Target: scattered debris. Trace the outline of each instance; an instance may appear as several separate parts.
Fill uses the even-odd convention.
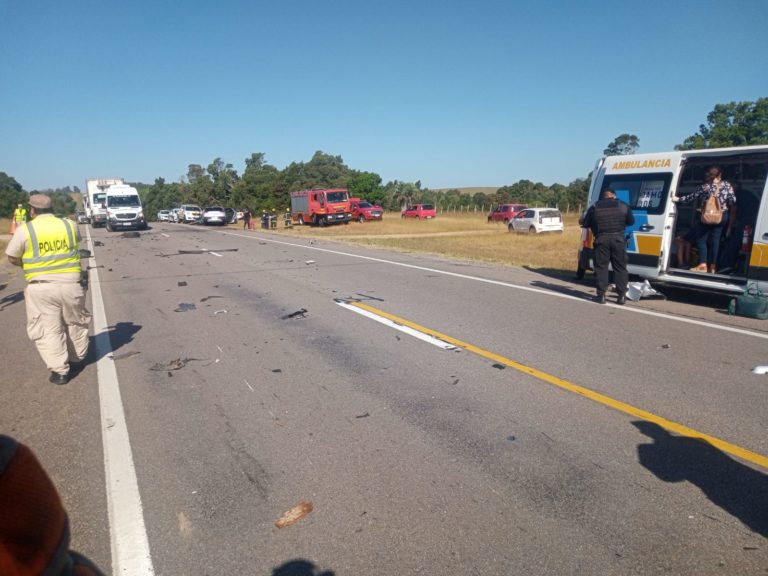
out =
[[[179,281],[178,283],[177,281],[177,286],[181,287],[186,286],[187,286],[187,282],[185,281]]]
[[[458,384],[459,383],[459,379],[458,378],[454,379],[451,383],[451,385],[455,385],[454,386]]]
[[[102,241],[96,240],[93,242],[94,246],[104,246],[104,243]]]
[[[209,296],[207,296],[201,299],[200,301],[201,303],[211,299],[218,298],[223,298],[223,296],[213,295]]]
[[[756,374],[768,374],[768,365],[760,365],[762,366],[757,366],[751,371]]]
[[[660,297],[665,300],[665,296],[653,288],[648,280],[644,280],[643,282],[629,282],[626,297],[633,301],[638,301],[642,298],[649,297]]]
[[[492,366],[492,367],[500,370],[503,370],[507,367],[502,364],[496,363],[495,362]]]
[[[278,368],[277,369],[273,369],[272,372],[275,373],[282,373],[282,370]]]
[[[302,308],[301,309],[292,313],[282,316],[281,319],[304,318],[305,318],[308,311],[306,309]]]
[[[178,358],[173,360],[172,360],[165,364],[157,363],[150,368],[150,370],[157,371],[167,371],[178,370],[185,367],[188,362],[195,361],[202,361],[202,359],[194,358]]]
[[[508,442],[509,441],[515,441],[516,439],[517,438],[513,435],[511,435],[507,437]]]
[[[660,349],[670,349],[671,347],[671,345],[666,343],[660,346]]]
[[[130,232],[125,232],[121,235],[126,238],[136,238],[140,237],[140,233],[137,231],[128,231]]]
[[[88,270],[99,268],[104,268],[104,265],[97,265],[95,266],[88,266],[87,269]]]
[[[128,352],[117,355],[113,354],[113,355],[109,357],[113,360],[119,360],[127,358],[136,355],[140,354],[140,351],[130,351],[132,352]]]
[[[370,416],[369,412],[365,412],[365,413],[360,415],[356,415],[355,418],[358,419],[366,418]]]
[[[313,260],[308,260],[304,262],[306,263],[305,264],[309,265],[314,264],[317,262]]]
[[[114,270],[111,268],[109,268],[108,271],[111,272]]]
[[[280,529],[293,525],[308,515],[313,511],[313,503],[304,501],[284,513],[282,517],[275,522],[275,526]]]
[[[179,306],[173,311],[178,312],[185,312],[191,310],[196,310],[196,305],[193,303],[179,303]]]
[[[224,314],[226,314],[229,312],[225,309],[221,309],[216,311],[215,310],[214,315]]]

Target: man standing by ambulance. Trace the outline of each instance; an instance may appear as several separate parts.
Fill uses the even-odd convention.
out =
[[[85,308],[86,290],[80,283],[81,277],[80,258],[77,245],[78,237],[77,226],[70,220],[56,217],[52,213],[50,196],[35,193],[29,199],[31,221],[18,227],[7,247],[6,253],[11,264],[22,267],[27,283],[24,293],[27,313],[27,334],[35,344],[50,373],[49,382],[56,384],[65,384],[70,380],[72,369],[78,369],[87,355],[89,339],[88,331],[91,315]]]
[[[597,288],[595,299],[596,303],[605,304],[605,294],[608,287],[609,275],[609,261],[614,271],[614,279],[618,295],[616,303],[620,305],[625,305],[628,280],[625,231],[626,227],[634,224],[634,217],[631,210],[627,204],[617,199],[614,190],[607,188],[601,193],[601,199],[588,210],[583,219],[582,226],[590,228],[595,236],[594,260]]]

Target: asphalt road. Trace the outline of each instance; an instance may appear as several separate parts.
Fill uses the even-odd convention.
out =
[[[768,364],[768,323],[726,316],[718,299],[696,297],[602,306],[590,302],[592,287],[539,273],[291,238],[280,234],[158,224],[134,238],[89,228],[95,258],[90,261],[95,334],[90,365],[65,387],[48,384],[46,370],[24,332],[23,279],[5,262],[0,269],[0,331],[5,358],[0,396],[0,432],[13,435],[34,449],[60,491],[70,514],[73,545],[109,572],[168,575],[271,574],[283,576],[386,574],[485,575],[518,574],[765,574],[768,568],[768,376],[751,373],[755,366]],[[278,529],[274,522],[303,501],[313,510],[293,525]]]

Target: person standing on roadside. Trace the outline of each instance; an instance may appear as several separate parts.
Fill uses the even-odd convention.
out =
[[[27,218],[27,211],[23,204],[19,203],[17,207],[14,211],[11,229],[11,234],[15,233],[15,230],[26,222]]]
[[[609,276],[609,262],[613,269],[615,285],[618,293],[616,304],[625,305],[628,281],[625,227],[634,224],[634,217],[628,205],[617,199],[614,189],[608,188],[601,193],[601,199],[592,206],[584,216],[582,225],[591,229],[595,237],[595,269],[597,288],[595,303],[606,304],[605,294],[608,288]]]
[[[27,284],[24,291],[27,316],[27,335],[35,344],[40,355],[50,372],[49,381],[55,384],[66,384],[70,379],[73,371],[81,368],[88,351],[89,338],[88,333],[91,315],[85,308],[86,289],[81,285],[81,273],[77,226],[70,220],[52,215],[50,196],[35,193],[29,200],[32,220],[18,228],[6,248],[6,253],[11,264],[22,267]]]
[[[250,229],[251,213],[250,209],[247,206],[243,211],[243,229]]]

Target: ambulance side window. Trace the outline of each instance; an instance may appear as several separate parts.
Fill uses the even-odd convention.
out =
[[[672,173],[654,173],[650,174],[612,175],[606,177],[603,182],[602,189],[611,188],[615,191],[618,198],[628,204],[634,210],[642,210],[649,214],[660,214],[664,212],[672,176]]]

